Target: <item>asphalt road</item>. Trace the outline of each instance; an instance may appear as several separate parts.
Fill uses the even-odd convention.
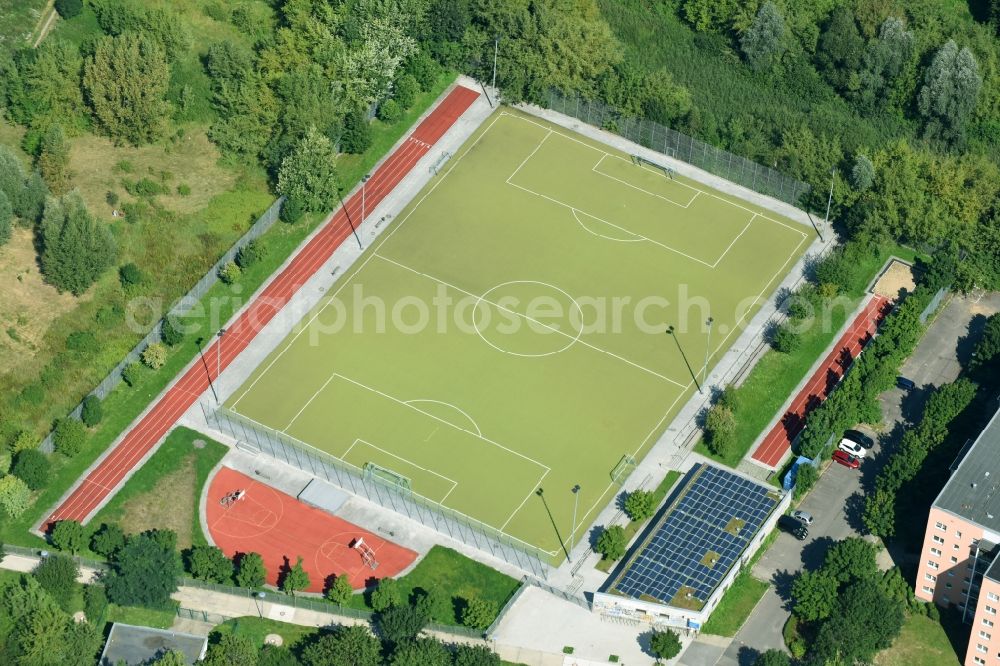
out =
[[[750,666],[759,653],[771,648],[784,649],[782,629],[789,615],[788,605],[791,582],[802,568],[814,569],[821,565],[827,550],[835,541],[862,533],[861,512],[866,489],[873,487],[875,476],[886,461],[879,454],[880,446],[876,445],[859,470],[851,470],[837,464],[831,464],[799,508],[813,514],[815,520],[807,539],[801,542],[782,532],[753,569],[753,576],[773,583],[728,647],[713,637],[698,640],[681,656],[680,663],[689,666]],[[903,366],[901,373],[915,382],[919,388],[909,392],[894,388],[882,395],[884,437],[898,436],[905,421],[918,413],[931,388],[955,380],[960,370],[960,360],[966,359],[987,315],[1000,311],[1000,294],[992,294],[977,302],[963,298],[954,298],[932,324],[911,357]]]

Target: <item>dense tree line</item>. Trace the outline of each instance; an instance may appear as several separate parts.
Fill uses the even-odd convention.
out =
[[[808,644],[799,637],[790,645],[793,655],[809,666],[822,666],[832,663],[870,663],[877,653],[889,647],[901,631],[907,613],[929,614],[936,617],[937,611],[933,604],[924,604],[917,600],[897,567],[882,573],[876,563],[877,547],[861,538],[851,537],[833,544],[826,553],[822,566],[815,570],[804,570],[795,577],[791,588],[792,614],[799,623],[809,627],[809,631],[797,631],[800,637],[804,633],[812,638]]]

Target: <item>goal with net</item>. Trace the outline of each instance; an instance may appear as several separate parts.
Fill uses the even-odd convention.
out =
[[[625,454],[612,470],[611,475],[612,481],[621,486],[631,473],[635,470],[637,463],[633,456]]]
[[[373,480],[396,488],[406,492],[411,492],[412,488],[411,479],[392,470],[371,462],[366,462],[363,468],[364,476],[365,480]]]

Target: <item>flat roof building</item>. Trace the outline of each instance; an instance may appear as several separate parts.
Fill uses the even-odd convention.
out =
[[[594,598],[594,610],[613,618],[699,630],[737,574],[748,561],[790,502],[789,494],[731,471],[706,464],[698,464],[690,471],[641,541]]]
[[[122,663],[130,666],[144,664],[167,652],[176,651],[183,654],[188,664],[193,664],[205,656],[207,648],[207,638],[200,636],[142,626],[114,623],[110,632],[99,662],[99,666],[116,666]]]
[[[966,623],[971,624],[970,641],[964,664],[968,666],[1000,666],[1000,627],[996,626],[1000,604],[1000,478],[1000,420],[997,412],[954,469],[952,475],[930,508],[915,586],[917,598],[958,609]]]

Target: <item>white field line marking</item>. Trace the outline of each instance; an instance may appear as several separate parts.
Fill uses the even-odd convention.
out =
[[[463,415],[471,424],[475,429],[477,435],[482,436],[482,432],[477,422],[466,412],[452,403],[438,400],[428,399],[413,399],[405,402],[409,405],[422,402],[433,403],[443,405],[451,408]]]
[[[580,218],[577,213],[580,213],[588,217],[593,217],[576,209],[571,209],[571,212],[581,228],[595,236],[607,240],[617,242],[625,242],[629,243],[640,242],[644,242],[646,239],[640,237],[636,237],[631,239],[615,238],[598,233],[589,228]],[[624,232],[635,237],[637,235],[630,232]]]
[[[356,474],[363,476],[363,470],[354,465],[346,460],[340,459],[335,455],[317,448],[290,435],[284,435],[290,439],[294,440],[296,444],[308,450],[315,451],[322,460],[323,456],[338,459],[343,464],[356,470]],[[528,549],[546,553],[553,557],[559,550],[547,551],[537,546],[512,535],[503,533],[510,539],[524,545]],[[237,412],[233,412],[240,418],[245,420],[256,427],[268,432],[277,432],[271,427],[263,424],[251,418]],[[494,525],[467,515],[460,511],[457,511],[468,519],[486,526],[498,531],[503,532]],[[426,497],[427,501],[433,502],[435,501]],[[546,469],[550,469],[545,466],[540,465]]]
[[[544,136],[542,138],[536,146],[517,167],[512,174],[508,177],[508,181],[515,176],[522,167],[533,157],[546,141],[554,132],[551,128],[548,133]]]
[[[630,161],[625,158],[603,150],[592,145],[580,139],[562,133],[534,120],[517,115],[504,112],[501,115],[507,115],[520,120],[549,130],[563,138],[580,144],[598,152],[604,153],[623,160]],[[761,218],[787,228],[806,237],[806,232],[802,231],[797,228],[784,223],[710,192],[699,190],[704,194],[718,199],[723,202],[751,213],[757,213]],[[693,189],[699,189],[689,185],[687,185]],[[672,158],[682,162],[678,158]]]
[[[309,406],[313,401],[327,386],[333,379],[335,375],[331,375],[315,393],[307,400],[296,414],[288,423],[285,428],[279,431],[287,434],[288,430],[299,417]]]
[[[356,386],[417,412],[451,428],[470,435],[484,442],[527,461],[545,470],[550,470],[548,466],[521,453],[505,446],[491,439],[447,421],[382,391],[374,388],[363,383],[335,372],[335,376]]]
[[[595,173],[606,178],[613,180],[643,193],[649,196],[658,198],[666,202],[684,209],[688,208],[697,196],[700,191],[677,181],[672,181],[696,191],[687,204],[682,204],[665,196],[651,192],[643,188],[612,175],[599,170],[599,166],[605,158],[612,155],[605,152],[591,170]]]
[[[403,269],[447,287],[476,298],[502,311],[513,315],[563,336],[574,340],[582,345],[600,353],[605,354],[645,372],[682,388],[686,388],[685,385],[655,371],[638,364],[612,352],[603,349],[558,329],[528,316],[505,307],[481,296],[465,290],[440,279],[400,263],[382,255],[377,255],[382,259]]]
[[[750,227],[754,220],[758,216],[755,212],[750,218],[742,230],[734,237],[730,243],[720,255],[713,266],[713,268],[717,267],[719,263],[723,260],[728,253],[735,244],[744,234]]]
[[[709,263],[663,243],[649,238],[643,235],[624,228],[585,211],[578,209],[571,205],[549,196],[535,191],[513,182],[508,178],[507,183],[512,186],[528,193],[539,197],[574,211],[578,210],[586,215],[603,223],[627,233],[634,235],[643,240],[661,247],[666,250],[674,253],[701,264],[709,268],[713,268],[713,264]]]
[[[328,293],[322,305],[315,308],[315,312],[303,325],[301,320],[299,330],[290,338],[286,338],[282,347],[256,378],[251,381],[230,408],[235,410],[236,406],[271,369],[280,358],[310,326],[315,319],[327,308],[332,301],[364,268],[372,258],[377,250],[405,223],[420,206],[437,188],[457,166],[460,161],[479,143],[502,117],[511,114],[501,113],[489,123],[478,138],[471,144],[467,150],[447,163],[447,170],[431,186],[422,197],[414,203],[410,211],[403,217],[395,221],[394,225],[384,233],[374,246],[369,247],[370,253],[351,274],[351,278],[338,280],[341,284],[334,290]]]
[[[507,525],[521,509],[524,505],[532,496],[536,494],[536,490],[541,484],[548,472],[549,471],[545,471],[534,486],[527,495],[514,510],[500,528],[501,533],[505,529]],[[546,551],[553,555],[558,552],[558,548],[556,551]]]
[[[439,504],[443,504],[445,500],[457,486],[458,482],[451,478],[421,466],[408,459],[381,448],[361,438],[357,438],[340,458],[346,460],[347,456],[354,448],[359,443],[369,447],[394,458],[417,469],[435,476],[452,484],[451,488],[447,492],[440,500],[436,500]]]

